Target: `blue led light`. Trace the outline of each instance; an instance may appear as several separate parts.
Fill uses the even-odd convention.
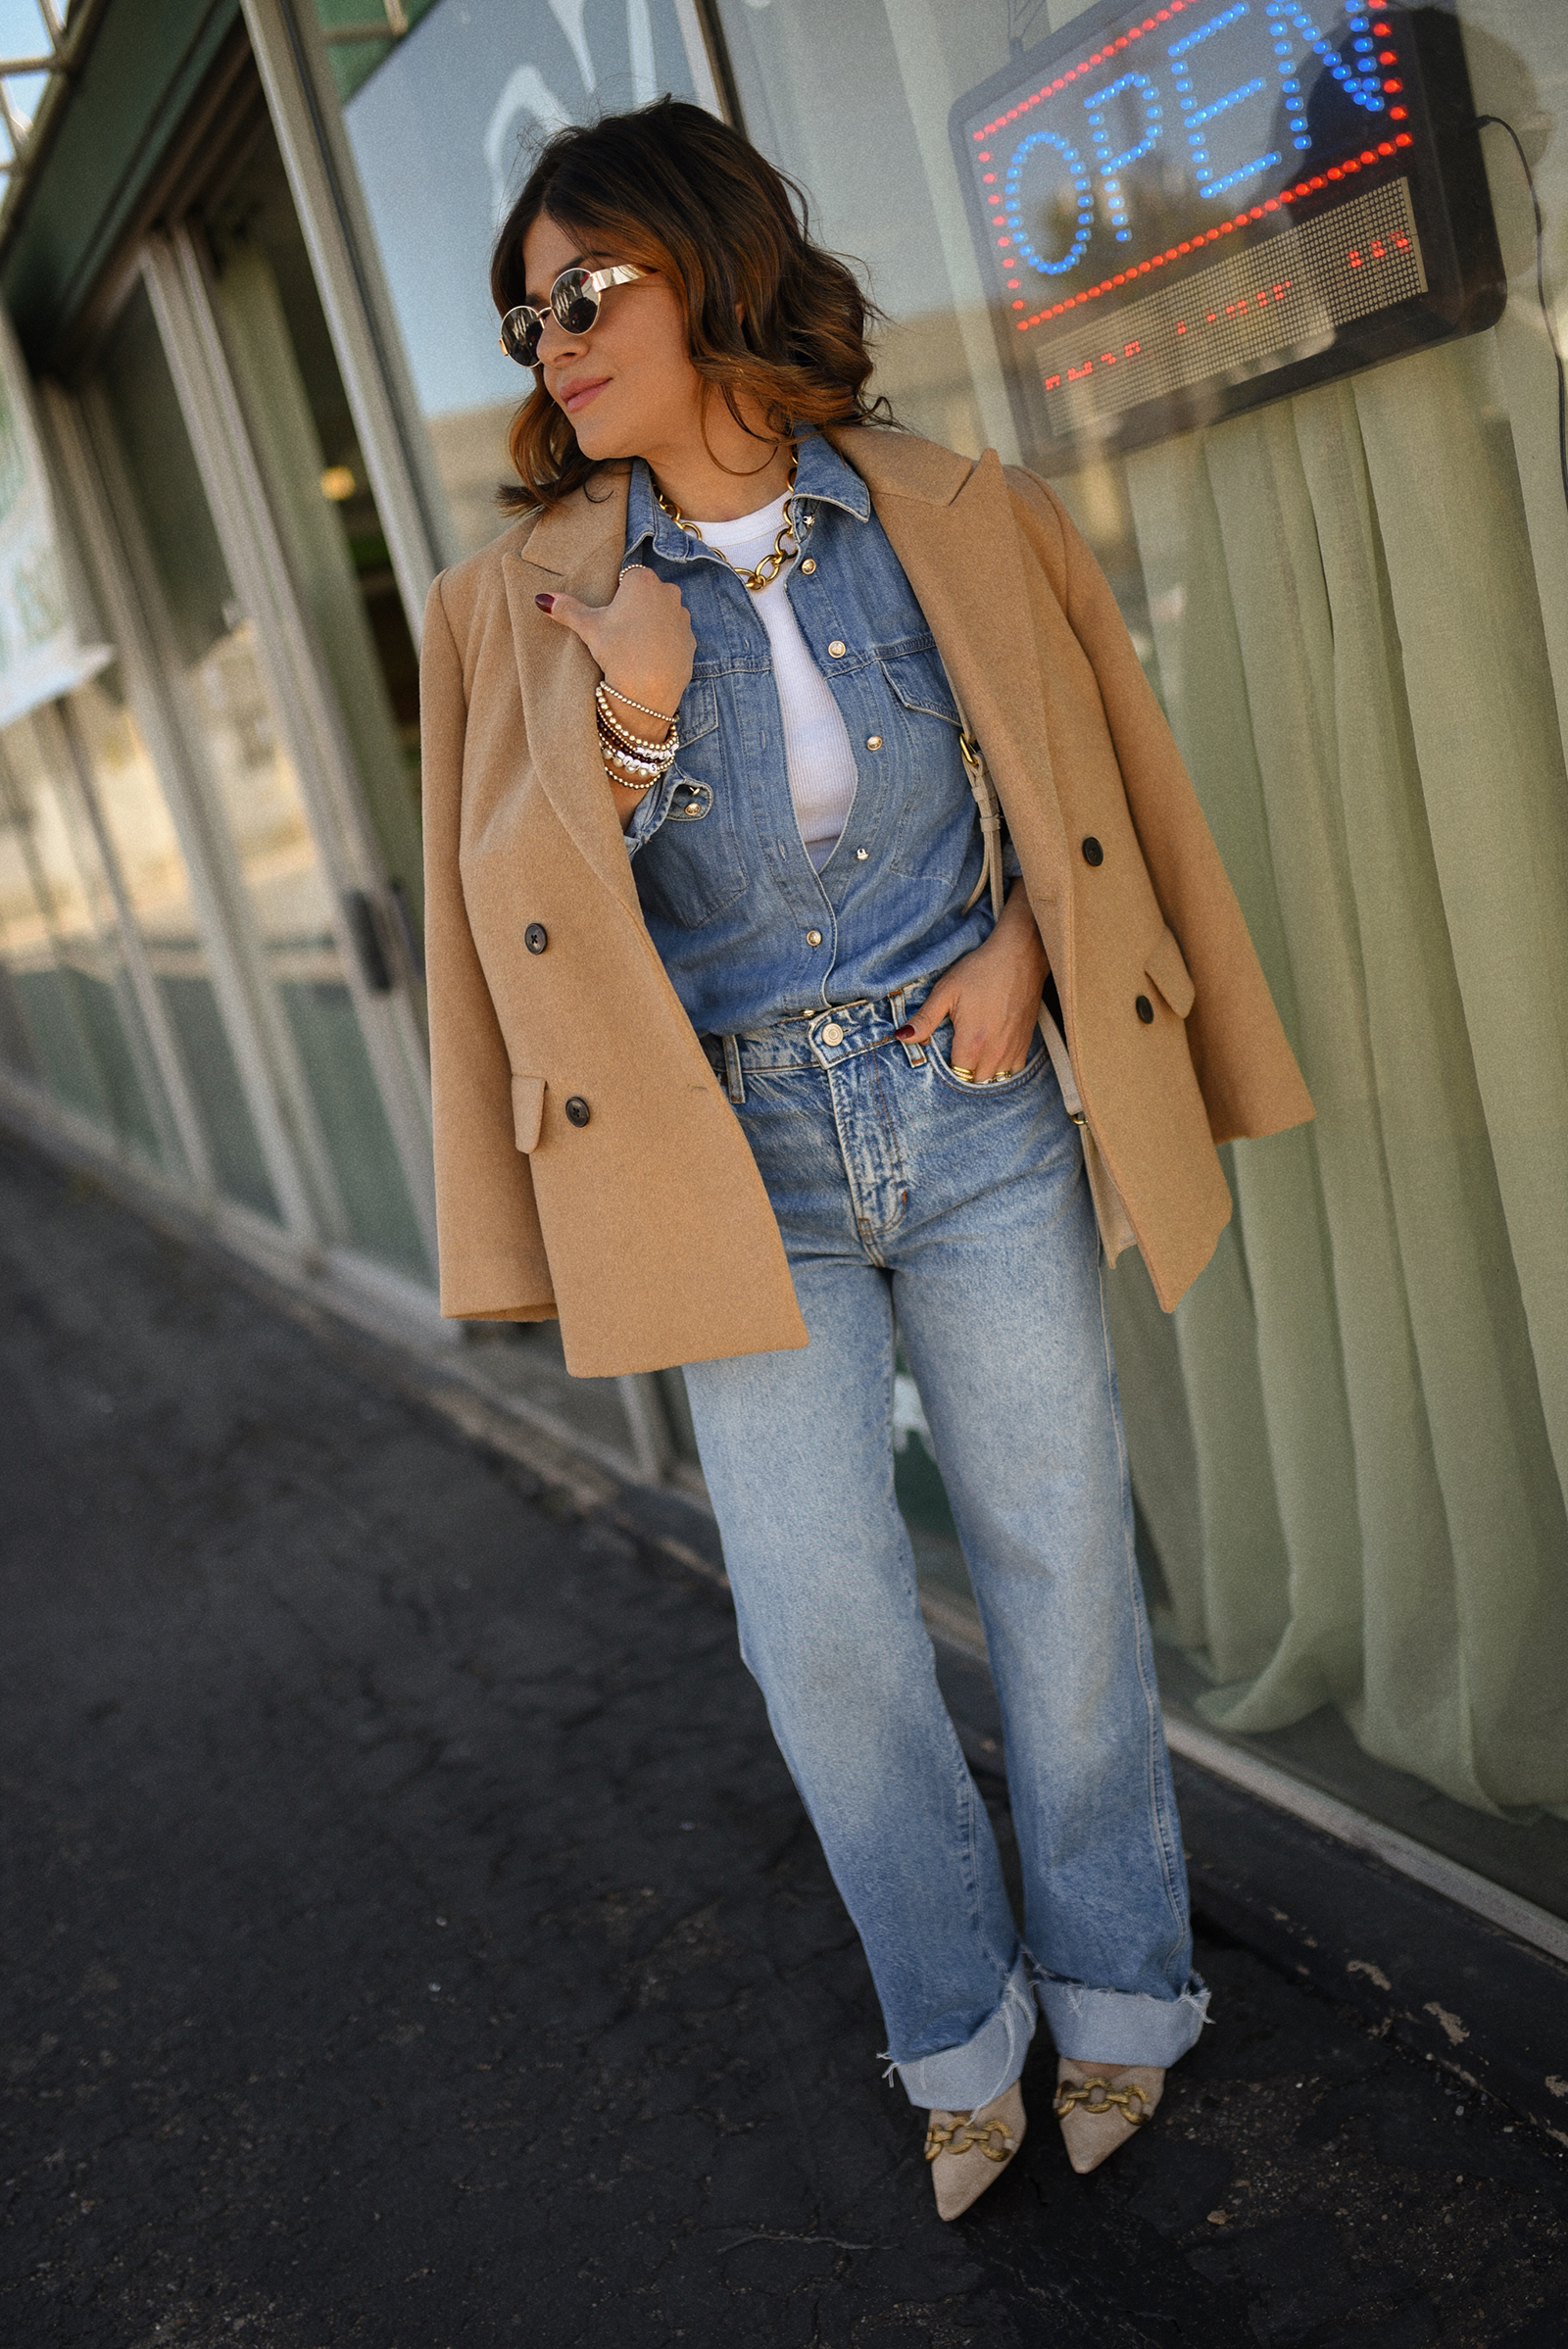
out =
[[[1084,100],[1102,174],[1102,183],[1107,211],[1118,241],[1126,241],[1128,210],[1116,173],[1151,150],[1161,136],[1162,111],[1154,83],[1143,73],[1128,72]],[[1124,90],[1136,90],[1142,97],[1145,116],[1145,132],[1136,142],[1118,154],[1111,154],[1105,117],[1111,101]]]
[[[1062,136],[1042,128],[1023,139],[1014,151],[1005,176],[1004,211],[1017,255],[1033,269],[1052,277],[1063,274],[1074,267],[1089,244],[1094,217],[1090,183],[1082,159]],[[1065,255],[1054,261],[1041,256],[1024,230],[1019,191],[1023,162],[1032,149],[1046,145],[1059,154],[1068,165],[1078,202],[1076,233]]]

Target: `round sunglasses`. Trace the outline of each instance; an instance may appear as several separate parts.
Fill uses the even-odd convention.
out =
[[[515,363],[530,367],[538,366],[538,346],[546,317],[552,314],[566,333],[577,336],[587,333],[597,321],[604,290],[642,279],[650,273],[628,264],[593,270],[574,266],[561,272],[551,286],[547,311],[524,303],[512,308],[501,320],[500,347]]]

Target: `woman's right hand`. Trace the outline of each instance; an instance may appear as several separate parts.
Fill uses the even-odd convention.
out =
[[[612,690],[672,716],[691,677],[695,656],[695,637],[679,589],[639,563],[624,571],[610,605],[593,608],[568,595],[537,596],[536,602],[555,623],[568,628],[583,641]],[[654,740],[664,731],[654,721],[620,704],[615,713],[631,730]]]

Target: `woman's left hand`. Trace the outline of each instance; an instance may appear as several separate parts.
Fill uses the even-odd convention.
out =
[[[979,1086],[999,1074],[1020,1071],[1027,1060],[1050,963],[1021,883],[1014,883],[996,927],[983,945],[955,963],[933,987],[917,1012],[896,1032],[901,1041],[926,1044],[947,1018],[953,1018],[951,1064]]]

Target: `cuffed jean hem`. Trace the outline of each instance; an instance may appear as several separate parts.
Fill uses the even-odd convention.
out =
[[[1168,2068],[1186,2054],[1198,2039],[1206,2017],[1210,1993],[1196,1975],[1187,1989],[1174,1999],[1099,1989],[1050,1977],[1037,1977],[1035,1986],[1040,2006],[1058,2053],[1082,2061]]]
[[[895,2065],[912,2104],[928,2110],[973,2111],[991,2103],[1020,2077],[1037,2021],[1025,1958],[1020,1957],[1007,1981],[999,2007],[965,2045]]]

